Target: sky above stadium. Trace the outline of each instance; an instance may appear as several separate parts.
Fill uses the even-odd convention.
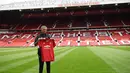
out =
[[[31,1],[35,1],[33,0],[0,0],[0,4],[7,4],[11,3],[18,2]]]
[[[125,1],[123,2],[127,1],[125,2],[130,2],[130,0],[102,0],[104,1],[100,0],[51,0],[53,1],[57,1],[55,2],[60,1],[64,1],[62,2],[67,1],[68,3],[68,1],[73,3],[73,2],[77,1],[75,2],[86,1],[91,1],[104,2],[102,1],[107,2],[115,2],[113,3],[117,2],[118,4],[118,1]],[[0,0],[0,5],[3,4],[8,4],[18,2],[33,1],[42,1],[40,0]],[[43,0],[43,1],[44,1],[45,0]]]

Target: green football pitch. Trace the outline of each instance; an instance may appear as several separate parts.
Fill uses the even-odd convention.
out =
[[[130,46],[88,46],[84,47],[56,47],[55,50],[55,61],[51,63],[51,73],[130,73]],[[38,63],[37,48],[35,47],[27,47],[25,48],[0,48],[0,73],[38,73]],[[44,64],[44,72],[42,73],[46,73],[46,70],[45,65],[47,64]]]

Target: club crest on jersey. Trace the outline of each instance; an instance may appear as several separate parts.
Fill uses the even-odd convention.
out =
[[[44,42],[43,44],[45,44]]]
[[[46,42],[49,42],[47,39]]]

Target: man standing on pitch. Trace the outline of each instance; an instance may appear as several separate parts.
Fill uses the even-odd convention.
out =
[[[47,27],[46,26],[42,26],[41,29],[41,33],[35,38],[34,45],[37,46],[40,38],[50,38],[49,34],[45,33],[47,32]],[[41,47],[39,47],[38,50],[39,64],[39,73],[42,73],[43,72],[44,62],[43,63],[42,58]],[[46,66],[47,72],[48,73],[50,73],[50,68],[51,64],[50,66],[51,62],[52,61],[46,61],[46,64],[47,68]]]

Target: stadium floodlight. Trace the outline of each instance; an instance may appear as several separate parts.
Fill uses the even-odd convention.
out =
[[[19,11],[21,12],[23,10],[20,9]]]
[[[67,7],[64,8],[67,9]]]
[[[115,5],[116,6],[118,6],[117,2]]]
[[[41,10],[44,10],[42,7]]]
[[[50,10],[47,10],[48,13]]]
[[[91,7],[91,5],[88,6]]]

